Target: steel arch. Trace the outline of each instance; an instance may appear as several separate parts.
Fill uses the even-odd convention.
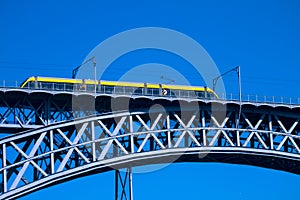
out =
[[[25,132],[0,140],[1,158],[0,157],[1,194],[0,199],[14,199],[45,187],[86,175],[127,167],[157,163],[186,162],[220,162],[252,165],[281,170],[293,173],[300,174],[300,154],[299,117],[295,115],[280,115],[280,112],[265,112],[252,109],[243,109],[240,119],[237,107],[228,107],[225,118],[220,119],[212,112],[209,106],[196,110],[190,110],[180,111],[174,110],[146,112],[128,112],[110,113],[57,123],[37,129]]]

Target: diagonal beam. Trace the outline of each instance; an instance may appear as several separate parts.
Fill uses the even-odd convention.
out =
[[[123,116],[125,117],[122,117],[120,121],[119,121],[112,134],[112,136],[116,136],[119,132],[119,131],[123,125],[127,117],[128,116]]]
[[[279,119],[277,115],[276,115],[274,116],[280,126],[285,133],[291,134],[292,132],[298,124],[299,123],[299,119],[296,120],[290,128],[288,131],[285,126],[283,124]]]
[[[98,158],[98,160],[100,160],[104,159],[104,158],[107,153],[113,142],[113,140],[109,140],[103,149],[103,150]]]
[[[98,122],[100,125],[103,130],[104,128],[104,130],[111,138],[112,134],[108,128],[106,126],[101,120],[98,120]]]
[[[88,124],[89,123],[84,123],[78,132],[76,136],[73,141],[72,143],[59,128],[58,130],[57,128],[58,133],[73,147],[69,149],[68,152],[61,163],[57,171],[59,172],[62,171],[73,152],[74,150],[84,159],[86,163],[90,163],[89,159],[86,158],[83,154],[76,146],[78,143]]]
[[[28,155],[21,150],[14,142],[10,142],[11,145],[24,157],[28,160],[29,160],[29,162],[41,172],[44,176],[48,176],[47,172],[46,174],[44,170],[40,168],[41,167],[37,165],[36,162],[35,162],[32,160],[31,159]]]
[[[174,114],[175,117],[180,124],[184,129],[184,130],[178,139],[175,145],[175,147],[179,147],[178,146],[186,133],[191,137],[192,141],[193,141],[198,145],[196,146],[201,146],[201,144],[199,142],[191,132],[189,129],[190,129],[192,124],[196,117],[197,115],[195,114],[197,113],[193,114],[191,118],[188,122],[187,125],[181,120],[177,114]]]
[[[243,112],[242,115],[247,123],[250,127],[252,129],[258,129],[258,128],[262,122],[265,117],[265,114],[262,115],[259,120],[254,127],[251,122],[249,120],[245,115]]]
[[[13,183],[10,188],[10,190],[15,189],[19,183],[21,178],[25,172],[30,162],[26,162],[23,166],[21,170],[19,172]],[[43,140],[47,132],[43,132],[45,133],[42,133],[34,145],[29,155],[27,156],[29,157],[33,157],[37,150],[39,146]]]

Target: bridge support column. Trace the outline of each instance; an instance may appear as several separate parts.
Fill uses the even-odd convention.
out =
[[[132,168],[130,167],[128,168],[127,168],[125,172],[121,172],[120,170],[115,170],[115,200],[133,200],[133,196],[132,181]]]

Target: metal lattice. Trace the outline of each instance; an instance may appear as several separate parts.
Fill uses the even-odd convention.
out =
[[[204,104],[196,109],[188,109],[179,111],[174,107],[156,111],[114,113],[96,116],[85,117],[74,121],[66,121],[46,126],[42,128],[22,133],[0,140],[1,158],[0,168],[1,184],[0,199],[13,199],[44,187],[85,175],[141,165],[157,163],[184,162],[188,161],[197,162],[220,162],[245,164],[270,168],[300,174],[300,135],[299,116],[291,111],[284,112],[279,109],[270,110],[265,108],[255,109],[248,107],[243,108],[241,113],[236,105],[228,105],[224,117],[220,117],[218,112],[212,112],[210,104]]]
[[[94,93],[65,91],[32,90],[16,88],[0,88],[0,133],[17,133],[26,130],[40,128],[51,124],[76,118],[80,116],[87,116],[91,114],[101,114],[107,112],[123,110],[128,110],[127,104],[133,102],[137,110],[144,108],[144,105],[150,105],[158,102],[159,104],[164,101],[171,105],[175,101],[198,102],[202,103],[215,102],[222,104],[239,103],[237,98],[232,96],[228,99],[219,99],[214,101],[206,99],[199,99],[194,96],[190,96],[183,98],[168,96],[146,96],[129,94],[125,93],[120,94],[114,93],[97,93],[95,97]],[[300,108],[299,99],[293,100],[291,98],[287,104],[285,99],[279,99],[277,104],[274,99],[252,97],[248,96],[243,104],[247,106],[249,105],[262,107],[263,106],[267,106],[270,110],[276,107],[289,108],[296,110]],[[86,114],[78,111],[86,110]],[[112,108],[112,104],[114,104],[114,108]],[[122,102],[126,99],[125,103]]]

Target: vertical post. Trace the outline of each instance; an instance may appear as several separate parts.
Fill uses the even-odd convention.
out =
[[[133,122],[132,115],[130,115],[129,118],[129,124],[130,138],[130,145],[131,153],[134,153],[134,135],[132,134],[133,132]]]
[[[274,149],[273,136],[273,129],[272,118],[270,114],[269,114],[268,118],[269,122],[269,126],[270,136],[270,149],[273,150]]]
[[[115,170],[115,200],[133,200],[133,196],[132,177],[132,168],[130,167],[129,166],[126,170],[126,172],[123,172],[123,176],[119,169]]]
[[[236,138],[237,146],[240,147],[241,146],[240,141],[240,135],[239,128],[237,127],[240,120],[240,118],[238,118],[238,114],[236,112],[236,125],[237,123],[236,128],[236,134],[237,140]]]
[[[237,67],[238,72],[238,76],[239,90],[239,99],[241,105],[242,98],[242,94],[241,79],[240,66]]]
[[[53,129],[52,131],[51,129],[49,138],[50,140],[50,149],[51,153],[50,156],[51,174],[54,174],[55,172],[55,162],[54,158],[55,159],[53,151],[54,150],[54,146],[53,141],[54,143],[53,138],[54,140],[53,135]]]
[[[133,200],[133,191],[132,176],[132,169],[130,166],[129,171],[129,184],[130,196],[130,200]]]
[[[5,168],[7,164],[6,161],[6,144],[5,142],[2,146],[2,165],[4,169],[2,173],[3,173],[3,177],[2,175],[3,181],[3,193],[7,192],[7,170]]]
[[[34,168],[32,174],[33,172],[33,181],[39,180],[38,179],[39,174],[40,172],[36,169],[38,168]],[[32,139],[34,144],[38,141],[36,140],[38,139],[34,138]],[[37,150],[34,154],[34,156],[37,156],[38,154],[38,148]],[[36,164],[39,165],[39,161],[37,159]]]
[[[239,90],[239,107],[238,120],[236,124],[236,128],[238,129],[238,124],[239,126],[240,121],[242,106],[242,94],[241,79],[240,70],[240,66],[238,66],[237,69],[238,76]]]
[[[118,191],[119,193],[119,186],[118,188],[119,184],[119,172],[120,174],[119,170],[115,170],[115,200],[118,200],[119,195]]]
[[[202,126],[203,130],[202,128],[203,140],[203,146],[206,146],[207,144],[206,138],[206,134],[205,127],[206,127],[205,120],[205,114],[203,110],[201,110],[201,116]]]
[[[45,114],[44,118],[45,117],[44,121],[46,122],[46,125],[50,125],[51,123],[51,102],[50,98],[52,97],[48,97],[45,103]]]
[[[95,86],[94,90],[95,98],[96,100],[96,90],[97,82],[96,67],[96,58],[94,55],[93,60],[94,74],[94,78]]]
[[[167,134],[168,148],[171,148],[171,144],[172,146],[171,142],[171,138],[170,125],[170,112],[168,112],[167,115],[167,130],[168,130]]]
[[[96,99],[97,85],[98,82],[97,81],[96,66],[96,58],[94,55],[93,60],[94,75],[94,112],[95,116],[97,114],[96,103]]]
[[[96,160],[96,151],[95,136],[95,125],[93,120],[91,123],[91,127],[92,141],[92,159],[94,163]]]

